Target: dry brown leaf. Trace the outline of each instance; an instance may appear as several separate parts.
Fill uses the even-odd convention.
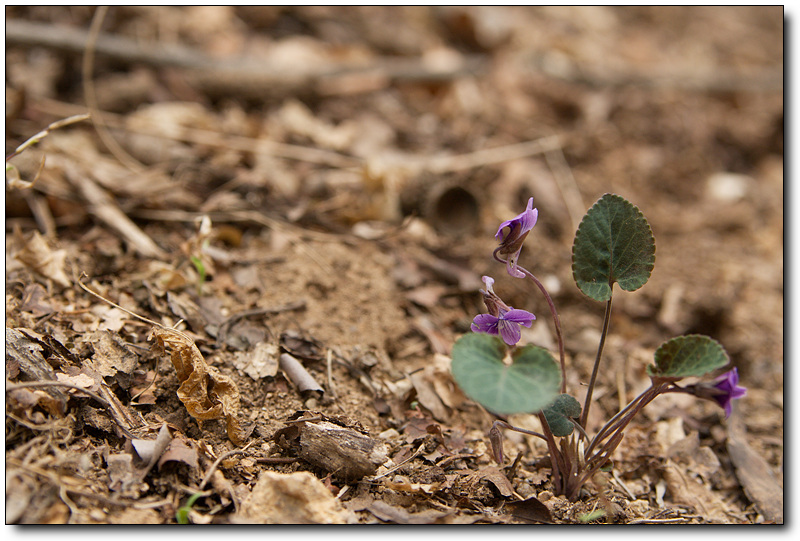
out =
[[[129,317],[126,313],[119,309],[114,307],[99,305],[92,308],[92,312],[100,318],[101,318],[98,329],[103,330],[107,330],[117,332],[121,330]]]
[[[107,472],[109,480],[109,488],[113,491],[126,491],[128,487],[137,482],[139,477],[135,475],[133,464],[133,456],[128,453],[122,453],[118,454],[111,454],[106,457],[107,468]]]
[[[278,359],[280,352],[279,347],[268,342],[259,342],[252,350],[245,352],[236,352],[233,359],[233,363],[239,372],[247,375],[256,381],[265,377],[274,377],[277,373],[279,364]]]
[[[507,507],[512,508],[512,515],[517,519],[529,523],[534,522],[549,523],[553,523],[553,519],[548,507],[535,497],[530,497],[525,500],[507,503]]]
[[[449,512],[432,509],[421,511],[416,513],[412,513],[400,507],[393,506],[381,500],[376,500],[371,503],[367,509],[374,515],[382,521],[400,524],[430,524],[450,514]]]
[[[160,458],[158,462],[159,470],[167,461],[181,462],[190,466],[191,468],[196,469],[199,467],[198,458],[198,450],[191,442],[179,435],[170,441],[169,445],[166,450]]]
[[[447,287],[439,284],[435,284],[431,285],[424,285],[406,292],[406,298],[418,304],[427,308],[431,308],[440,304],[441,297],[447,292]]]
[[[691,477],[684,468],[675,464],[671,459],[667,459],[662,469],[662,473],[673,501],[690,506],[709,523],[730,523],[731,519],[729,514],[733,509],[713,491],[699,480]]]
[[[449,356],[438,354],[434,354],[433,365],[425,368],[432,371],[431,379],[435,390],[442,402],[447,406],[453,409],[457,409],[466,401],[466,397],[453,379],[450,368],[451,364],[451,360]]]
[[[176,392],[192,417],[200,421],[225,418],[228,436],[235,445],[242,445],[244,441],[243,433],[237,417],[239,408],[239,391],[235,382],[230,378],[222,374],[215,368],[208,365],[194,342],[183,334],[169,329],[156,327],[151,331],[150,338],[154,338],[162,349],[171,348],[171,359],[181,385]]]
[[[736,469],[736,475],[744,489],[745,493],[767,520],[777,524],[783,524],[783,488],[773,476],[768,463],[747,442],[745,426],[739,411],[735,407],[729,421],[727,448],[731,459]]]
[[[504,497],[511,497],[514,493],[513,487],[507,477],[495,466],[488,466],[477,472],[480,477],[492,483]]]
[[[396,477],[394,481],[386,481],[385,484],[390,489],[401,492],[414,493],[432,495],[439,487],[441,483],[414,483],[410,482],[406,479],[400,480]]]
[[[33,283],[26,286],[23,293],[22,302],[19,310],[31,312],[34,316],[39,317],[52,313],[55,309],[47,302],[47,292],[43,286],[37,283]]]
[[[10,371],[15,371],[24,375],[22,379],[32,381],[55,380],[55,374],[52,368],[43,356],[44,345],[36,338],[36,333],[24,328],[14,329],[7,327],[5,333],[6,355],[6,365]],[[65,394],[59,390],[56,394],[63,398]]]
[[[52,280],[57,284],[63,287],[68,287],[71,283],[64,270],[64,266],[67,253],[66,250],[52,250],[45,239],[38,231],[34,231],[29,239],[18,239],[23,247],[15,255],[16,258],[29,268],[44,278]],[[14,233],[20,235],[20,231]]]
[[[132,352],[116,332],[105,330],[98,330],[85,337],[95,351],[92,357],[92,368],[104,377],[113,377],[121,375],[128,381],[139,362],[138,356]],[[117,309],[113,309],[120,313],[124,313]]]
[[[88,374],[82,372],[73,375],[69,375],[62,373],[57,373],[56,375],[59,382],[70,384],[83,389],[87,389],[93,391],[97,391],[99,387],[98,382]]]
[[[17,412],[19,414],[29,418],[33,412],[34,406],[39,406],[52,415],[59,417],[63,417],[66,411],[66,401],[55,398],[46,392],[41,390],[34,390],[21,388],[14,390],[8,392],[6,407]]]

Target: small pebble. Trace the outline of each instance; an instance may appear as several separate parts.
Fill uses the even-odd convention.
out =
[[[394,428],[390,428],[378,434],[378,438],[387,440],[395,438],[400,436],[399,432],[395,429]]]
[[[750,185],[754,182],[752,178],[746,175],[724,172],[712,174],[708,179],[706,188],[708,196],[712,199],[725,203],[730,203],[738,201],[746,196]]]

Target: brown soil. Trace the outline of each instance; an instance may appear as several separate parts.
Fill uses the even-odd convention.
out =
[[[510,523],[783,523],[783,15],[780,7],[340,8],[114,7],[105,15],[93,62],[94,120],[104,120],[107,144],[88,120],[57,129],[10,161],[29,182],[46,162],[33,187],[6,180],[6,519],[13,523],[172,523],[194,493],[188,522]],[[577,224],[588,207],[605,192],[618,193],[642,209],[654,232],[658,253],[652,279],[637,293],[617,292],[589,432],[649,385],[645,370],[660,342],[679,334],[704,333],[722,342],[748,391],[728,420],[718,406],[681,395],[660,397],[637,418],[614,456],[613,469],[588,482],[576,503],[553,494],[546,446],[534,437],[505,433],[505,464],[496,465],[487,449],[492,416],[461,395],[449,374],[449,349],[482,308],[480,276],[490,274],[506,302],[540,316],[522,340],[556,349],[551,319],[542,296],[491,259],[497,224],[518,214],[533,195],[540,220],[525,242],[520,262],[546,283],[558,307],[566,340],[569,391],[582,401],[598,342],[604,307],[582,296],[571,277],[571,246]],[[80,65],[95,7],[7,7],[6,154],[56,120],[87,111]],[[299,360],[320,390],[303,390],[280,359],[285,352]],[[161,350],[150,332],[157,326],[177,328]],[[182,381],[196,376],[202,387],[186,390],[195,406],[178,399]],[[81,289],[81,284],[150,322],[144,322]],[[537,417],[519,414],[511,422],[538,431]],[[185,48],[193,58],[178,64],[170,46]],[[63,386],[25,387],[20,384],[51,380]],[[112,49],[108,36],[126,40],[122,49]],[[266,474],[309,472],[311,477]]]

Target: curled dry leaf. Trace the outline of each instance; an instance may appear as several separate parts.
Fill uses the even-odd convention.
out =
[[[197,448],[193,445],[191,441],[182,436],[178,436],[171,440],[168,447],[161,456],[158,462],[158,466],[160,469],[165,462],[180,462],[186,464],[192,469],[197,470],[199,466],[198,459],[199,457]]]
[[[155,339],[160,347],[171,349],[171,360],[176,370],[178,378],[181,384],[176,392],[192,417],[200,421],[225,418],[228,436],[235,445],[242,445],[245,439],[237,417],[239,406],[239,391],[235,382],[207,364],[193,341],[181,333],[169,329],[153,328],[150,337]]]
[[[67,253],[64,249],[52,251],[46,240],[38,231],[34,231],[30,238],[26,240],[18,239],[23,247],[16,253],[15,257],[29,268],[46,279],[50,279],[61,287],[68,287],[71,283],[64,270],[64,266]]]

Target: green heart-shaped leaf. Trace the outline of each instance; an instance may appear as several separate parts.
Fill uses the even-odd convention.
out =
[[[721,344],[707,336],[699,335],[687,335],[671,339],[663,343],[654,354],[655,364],[647,366],[647,371],[650,376],[659,377],[680,378],[694,376],[702,376],[727,365],[730,361],[727,353]]]
[[[483,333],[475,333],[462,336],[453,346],[451,371],[455,380],[467,396],[484,406],[488,410],[497,414],[536,413],[552,402],[558,393],[561,382],[561,375],[558,366],[550,353],[541,347],[529,345],[515,350],[512,355],[512,364],[506,365],[503,361],[506,350],[505,344],[500,338]]]
[[[573,245],[572,271],[575,282],[583,293],[595,300],[606,301],[611,297],[613,283],[617,282],[623,290],[633,291],[643,286],[649,278],[655,263],[655,243],[650,226],[639,209],[619,195],[605,194],[587,212],[577,230]]]
[[[547,407],[542,411],[553,435],[560,437],[565,437],[572,433],[574,426],[570,418],[576,418],[580,416],[582,410],[579,402],[573,397],[567,394],[562,394],[555,398],[554,402]]]

